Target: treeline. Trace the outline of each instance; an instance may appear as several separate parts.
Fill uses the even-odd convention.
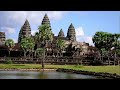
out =
[[[108,58],[109,61],[111,57],[115,60],[114,61],[118,58],[116,57],[119,57],[120,53],[120,34],[115,34],[117,33],[114,34],[106,32],[100,31],[101,32],[96,32],[92,39],[95,46],[98,50],[99,52],[100,60],[103,60],[104,57],[106,57]]]

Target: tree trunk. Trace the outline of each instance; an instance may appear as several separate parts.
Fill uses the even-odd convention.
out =
[[[8,51],[9,53],[9,58],[10,56],[10,50]]]
[[[24,57],[26,61],[26,51],[24,51]]]
[[[44,48],[43,56],[42,63],[42,68],[44,71],[44,66],[45,54],[45,46]]]
[[[115,56],[114,60],[114,64],[115,66],[116,56],[116,52],[115,50],[115,54],[114,58]]]
[[[110,64],[109,53],[108,51],[108,62],[110,66]]]

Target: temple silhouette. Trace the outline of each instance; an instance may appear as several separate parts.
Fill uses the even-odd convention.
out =
[[[58,52],[57,48],[56,43],[58,39],[61,39],[65,41],[65,46],[66,46],[64,51],[63,52],[63,56],[76,56],[76,57],[80,55],[89,55],[94,54],[94,53],[96,49],[95,47],[89,45],[89,43],[83,42],[78,42],[76,39],[76,34],[75,29],[72,23],[71,23],[69,27],[68,28],[67,35],[66,37],[62,29],[59,30],[61,31],[59,31],[57,36],[56,37],[53,33],[53,39],[52,43],[48,43],[46,49],[47,50],[46,55],[50,56],[55,55],[58,53],[57,50]],[[23,56],[23,51],[21,47],[20,46],[21,39],[25,37],[30,37],[34,38],[34,35],[31,34],[31,30],[32,31],[28,20],[26,19],[25,23],[24,23],[19,32],[18,39],[18,41],[12,49],[11,54],[10,56],[13,57],[19,57]],[[6,35],[5,37],[5,32],[0,32],[0,57],[3,57],[8,56],[8,48],[9,47],[5,46]],[[41,23],[41,25],[48,24],[50,28],[50,30],[52,30],[49,18],[48,17],[46,13]],[[36,43],[35,46],[35,50],[38,47],[39,43]],[[79,51],[80,48],[82,48],[82,51]]]

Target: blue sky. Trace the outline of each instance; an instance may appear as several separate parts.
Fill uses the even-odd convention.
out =
[[[99,31],[103,31],[113,33],[119,33],[120,31],[120,11],[0,11],[0,31],[4,31],[6,32],[6,36],[7,38],[11,38],[16,42],[17,42],[18,36],[19,31],[21,27],[24,23],[27,18],[31,26],[32,34],[34,34],[34,32],[38,31],[37,29],[40,24],[41,26],[41,22],[43,18],[45,13],[47,13],[51,23],[52,30],[55,35],[57,35],[60,29],[62,28],[64,32],[65,36],[66,36],[68,28],[71,23],[74,25],[76,32],[77,41],[82,42],[84,41],[90,43],[88,44],[93,45],[92,41],[92,37],[95,33],[95,32]]]

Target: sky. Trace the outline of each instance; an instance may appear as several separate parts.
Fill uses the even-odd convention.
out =
[[[48,16],[48,17],[50,20],[52,31],[55,35],[59,35],[58,34],[61,28],[64,32],[65,36],[67,35],[68,28],[72,22],[76,32],[76,37],[78,42],[86,42],[90,44],[91,45],[93,45],[92,38],[94,34],[98,31],[103,31],[111,33],[120,33],[120,11],[0,11],[0,31],[1,31],[5,32],[6,36],[6,39],[13,39],[16,43],[18,39],[18,35],[21,27],[24,23],[27,18],[30,24],[31,30],[31,32],[33,36],[35,32],[38,31],[38,26],[40,26],[43,18],[45,14],[45,12]]]

